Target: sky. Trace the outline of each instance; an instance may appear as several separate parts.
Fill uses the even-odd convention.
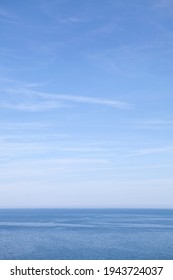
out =
[[[165,0],[36,0],[23,1],[17,0],[0,0],[0,208],[15,207],[85,207],[173,208],[173,62],[173,0]]]

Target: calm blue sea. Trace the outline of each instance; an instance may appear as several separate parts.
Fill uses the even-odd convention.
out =
[[[164,259],[168,259],[173,260],[173,210],[116,209],[12,209],[0,209],[0,260],[17,259],[38,259],[42,260],[55,259],[109,259],[151,259],[155,260]]]

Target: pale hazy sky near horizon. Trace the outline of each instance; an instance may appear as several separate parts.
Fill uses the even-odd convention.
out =
[[[150,207],[173,208],[173,1],[165,0],[33,0],[26,1],[11,0],[1,0],[0,5],[0,207]]]

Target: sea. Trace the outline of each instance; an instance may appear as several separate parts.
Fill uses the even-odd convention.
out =
[[[161,260],[173,260],[173,209],[0,209],[0,259],[5,260],[99,260]]]

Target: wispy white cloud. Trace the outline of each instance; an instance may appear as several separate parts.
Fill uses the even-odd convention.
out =
[[[109,149],[103,147],[88,145],[83,145],[78,143],[78,145],[74,144],[70,144],[69,138],[63,134],[57,135],[49,135],[42,137],[40,135],[36,135],[33,137],[29,135],[29,137],[26,135],[22,137],[18,137],[15,135],[0,137],[0,155],[6,156],[10,156],[23,157],[27,158],[29,156],[34,155],[38,155],[42,154],[47,156],[47,154],[52,152],[56,154],[60,152],[71,154],[81,155],[84,154],[89,156],[94,155],[107,155],[107,152],[109,152]],[[69,141],[65,142],[65,139]]]
[[[152,119],[150,120],[143,120],[138,122],[141,124],[147,125],[151,126],[149,125],[153,126],[166,125],[173,124],[173,119]]]
[[[166,9],[170,12],[172,9],[173,11],[173,4],[172,0],[158,0],[156,4],[157,7]]]
[[[159,147],[145,148],[135,152],[130,155],[131,156],[142,156],[155,154],[166,153],[173,153],[173,146],[166,146],[164,147]]]
[[[55,94],[47,93],[31,90],[29,90],[25,88],[26,89],[17,89],[7,90],[8,93],[21,95],[22,97],[26,96],[30,98],[33,97],[41,98],[46,101],[42,102],[44,101],[37,100],[38,104],[32,103],[34,104],[22,103],[13,103],[15,104],[1,102],[0,105],[2,107],[14,109],[27,110],[33,111],[34,110],[40,110],[53,109],[67,105],[68,105],[69,101],[71,103],[82,103],[92,105],[96,105],[107,106],[112,107],[118,109],[129,109],[133,108],[133,105],[128,103],[117,100],[104,98],[89,97],[87,96],[75,95]]]
[[[94,27],[90,30],[89,30],[87,34],[90,36],[104,35],[108,35],[114,32],[115,31],[117,32],[122,31],[122,24],[123,18],[117,16],[112,19],[109,18],[106,22],[100,22],[99,26],[95,27]]]
[[[127,125],[134,129],[170,129],[168,128],[172,129],[173,123],[173,119],[133,119],[129,120],[126,120],[125,123]]]
[[[33,180],[40,180],[40,178],[45,178],[49,179],[52,175],[57,180],[62,174],[68,177],[69,175],[72,176],[79,175],[86,172],[93,172],[93,170],[99,170],[99,168],[106,165],[108,161],[106,159],[102,158],[99,159],[94,157],[89,157],[91,158],[85,157],[80,158],[78,157],[57,158],[52,158],[44,159],[34,159],[26,158],[28,159],[19,158],[14,161],[9,161],[7,160],[1,164],[0,175],[1,179],[11,180],[12,178],[18,180],[25,178]],[[1,158],[0,161],[1,162]]]
[[[62,103],[58,102],[46,102],[28,103],[22,102],[16,103],[4,102],[0,102],[0,107],[6,109],[19,110],[24,111],[37,112],[47,110],[58,109],[56,108],[64,107]]]
[[[6,47],[0,48],[0,53],[2,57],[5,57],[13,59],[23,60],[23,61],[27,59],[27,57],[26,56],[22,56],[20,52],[16,49],[16,50],[11,48],[9,45],[8,47]],[[6,68],[10,70],[15,70],[11,68]]]
[[[87,21],[83,18],[78,17],[74,16],[75,17],[71,17],[57,18],[57,19],[59,23],[67,24],[71,23],[74,24],[86,22]]]
[[[4,77],[0,77],[0,82],[3,83],[9,83],[7,84],[12,83],[17,82],[15,80],[8,78]],[[1,52],[1,48],[0,50]]]
[[[73,95],[74,96],[68,95],[59,95],[55,96],[51,95],[52,97],[53,98],[62,100],[67,101],[77,102],[81,103],[85,103],[99,105],[103,105],[112,107],[122,109],[127,109],[131,108],[131,105],[124,102],[114,100],[110,99],[102,98],[97,98],[81,96]],[[45,95],[45,98],[49,97],[47,96],[49,95]]]
[[[18,20],[16,16],[9,11],[5,9],[2,7],[0,7],[0,20],[2,23],[13,24],[18,24]]]
[[[27,121],[21,122],[10,122],[6,121],[4,122],[0,122],[0,126],[1,130],[3,129],[12,131],[15,130],[13,131],[19,130],[23,131],[24,130],[32,130],[30,129],[34,130],[36,129],[36,130],[45,128],[50,127],[51,127],[51,124],[38,122],[25,122]]]
[[[33,90],[31,89],[36,89],[37,87],[37,89],[48,85],[52,83],[52,81],[38,82],[31,82],[25,83],[27,82],[22,82],[19,80],[7,77],[6,75],[1,75],[0,79],[1,87],[2,91],[6,91],[6,87],[9,87],[9,85],[14,87],[14,88],[18,87],[22,87],[22,86],[26,89]],[[2,54],[4,50],[5,49],[2,49]],[[1,49],[0,47],[0,51],[1,53]]]
[[[105,69],[105,71],[114,75],[119,75],[120,77],[137,78],[147,77],[149,73],[155,77],[160,74],[157,70],[161,68],[161,62],[169,65],[168,57],[172,52],[172,45],[173,39],[172,32],[170,32],[170,29],[163,27],[155,26],[159,24],[154,24],[154,28],[155,32],[154,34],[159,34],[159,36],[153,36],[147,43],[146,39],[142,44],[137,42],[122,44],[119,46],[115,46],[111,48],[101,48],[97,51],[93,51],[87,54],[89,60],[93,63],[100,67]],[[169,76],[169,70],[167,74]]]

